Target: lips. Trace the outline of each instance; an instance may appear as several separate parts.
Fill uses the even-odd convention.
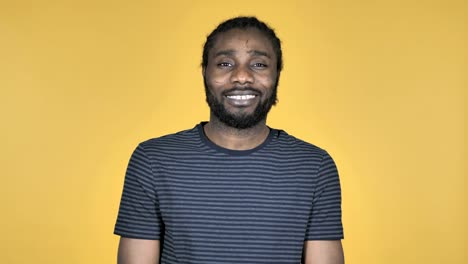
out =
[[[252,94],[249,94],[245,95],[227,95],[226,97],[230,99],[237,100],[247,100],[252,99],[256,97],[257,96]]]
[[[245,107],[251,105],[253,105],[256,100],[255,99],[260,96],[260,92],[252,88],[244,88],[242,89],[236,88],[228,90],[224,94],[224,95],[232,105],[240,107]]]
[[[261,92],[253,88],[249,87],[245,88],[233,88],[228,90],[223,93],[223,95],[227,97],[232,96],[257,96],[261,94]]]

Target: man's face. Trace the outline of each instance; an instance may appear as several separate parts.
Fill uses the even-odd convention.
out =
[[[250,128],[265,119],[272,106],[277,102],[277,82],[278,78],[277,65],[277,59],[270,41],[265,35],[255,28],[245,30],[235,29],[217,35],[213,48],[209,51],[207,67],[203,69],[206,98],[212,112],[219,120],[229,126],[241,129]]]

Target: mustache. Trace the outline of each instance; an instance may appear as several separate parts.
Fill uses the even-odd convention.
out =
[[[249,86],[244,86],[246,87],[234,87],[227,90],[222,93],[224,95],[237,91],[251,91],[260,95],[262,95],[262,92],[259,90]]]

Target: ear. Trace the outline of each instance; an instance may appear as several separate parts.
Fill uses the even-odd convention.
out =
[[[205,77],[206,69],[206,67],[202,67],[202,76]]]

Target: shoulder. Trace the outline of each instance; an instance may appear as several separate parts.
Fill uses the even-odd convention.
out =
[[[307,177],[313,175],[310,180],[316,180],[321,176],[321,171],[325,171],[327,173],[335,167],[333,159],[326,150],[314,144],[293,136],[282,130],[278,130],[277,136],[275,137],[276,141],[272,150],[278,163],[285,167],[292,169],[299,175],[307,175]]]
[[[329,154],[326,150],[314,144],[298,138],[294,136],[289,134],[283,130],[277,130],[277,146],[281,148],[281,150],[291,154],[300,155],[304,155],[318,157],[323,157]]]
[[[199,148],[202,143],[200,137],[198,128],[196,127],[189,129],[166,135],[159,137],[152,138],[139,143],[138,148],[142,149],[146,152],[150,154],[155,152],[162,153],[171,153],[190,150]]]

